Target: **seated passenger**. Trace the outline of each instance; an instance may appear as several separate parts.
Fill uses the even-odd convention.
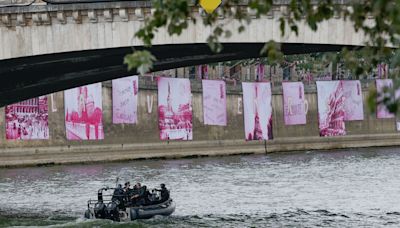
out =
[[[120,208],[124,208],[124,191],[121,184],[119,184],[115,189],[113,193],[112,199],[111,199],[112,201],[117,203],[117,206],[118,204]]]
[[[144,205],[146,204],[147,194],[147,187],[145,186],[143,186],[139,188],[139,193],[137,199],[137,205]]]
[[[130,186],[130,182],[126,182],[124,185],[124,191],[127,192],[129,190]]]
[[[137,183],[134,187],[130,195],[129,196],[130,199],[133,205],[140,205],[138,204],[139,202],[140,192],[141,184],[139,183]]]
[[[166,184],[162,184],[160,185],[161,189],[157,189],[155,190],[161,192],[161,201],[160,199],[158,203],[161,203],[167,201],[170,197],[169,191],[168,190],[165,185]]]

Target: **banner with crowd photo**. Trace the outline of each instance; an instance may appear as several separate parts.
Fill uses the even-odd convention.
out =
[[[138,95],[138,76],[133,76],[112,80],[112,91],[113,113],[113,123],[116,124],[124,123],[131,124],[137,123],[137,109],[138,103],[137,105]]]
[[[243,93],[245,132],[245,136],[246,140],[269,140],[273,138],[272,131],[272,100],[271,87],[270,83],[260,83],[242,82]]]
[[[359,80],[343,80],[342,82],[345,100],[344,109],[345,109],[345,113],[344,120],[347,121],[362,120],[364,119],[363,104],[363,100],[361,84]]]
[[[5,107],[6,140],[18,140],[16,139],[25,140],[49,139],[48,112],[48,103],[47,96],[40,96],[40,97],[27,100],[10,105]]]
[[[381,101],[385,96],[389,96],[389,92],[385,92],[385,88],[391,88],[393,87],[393,83],[392,79],[376,79],[376,87],[378,96],[377,99],[377,117],[378,119],[385,118],[394,118],[395,116],[394,114],[390,112],[384,104],[378,102]]]
[[[102,89],[101,82],[89,85],[83,86],[67,90],[64,92],[66,136],[68,140],[97,140],[104,139],[104,136],[102,120]]]
[[[224,81],[218,80],[202,80],[203,98],[203,108],[204,124],[209,125],[227,126],[227,121],[226,98],[226,85]]]
[[[346,135],[345,122],[344,123],[345,109],[345,100],[343,88],[343,83],[340,81],[317,81],[318,108],[319,124],[320,136],[341,136]]]
[[[305,98],[304,90],[304,86],[302,82],[283,82],[282,85],[283,89],[284,107],[284,119],[285,125],[295,125],[306,124],[306,116],[308,109],[308,104]]]
[[[162,140],[193,140],[192,110],[191,93],[191,88],[189,79],[170,78],[160,77],[158,79],[158,107],[160,138]]]

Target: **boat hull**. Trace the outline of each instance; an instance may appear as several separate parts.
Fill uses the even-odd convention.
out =
[[[110,219],[116,221],[131,221],[139,219],[149,219],[153,217],[158,215],[163,216],[168,216],[172,214],[175,210],[175,204],[171,199],[167,201],[159,204],[146,206],[132,207],[127,207],[123,209],[119,209],[114,211],[116,213],[111,213],[107,211],[108,205],[104,207],[104,213],[99,211],[94,207],[89,207],[85,212],[85,218],[90,219]]]

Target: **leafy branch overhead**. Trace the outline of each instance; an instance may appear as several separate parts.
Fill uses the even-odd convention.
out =
[[[253,17],[269,16],[272,12],[274,4],[286,4],[286,11],[278,19],[282,36],[292,32],[297,35],[301,33],[299,24],[304,23],[310,28],[315,31],[319,29],[322,22],[339,16],[352,22],[355,30],[363,32],[366,38],[364,46],[356,51],[344,49],[337,56],[329,55],[333,58],[339,58],[354,75],[359,75],[373,71],[374,66],[383,61],[390,63],[392,68],[397,68],[400,63],[400,51],[389,47],[398,47],[400,35],[400,5],[397,0],[351,0],[343,1],[323,0],[319,1],[305,0],[274,1],[270,0],[251,0],[243,1],[235,0],[223,1],[219,8],[209,15],[205,13],[199,16],[199,1],[183,0],[152,0],[153,14],[146,18],[144,26],[134,35],[143,42],[146,47],[150,47],[155,36],[160,29],[164,29],[171,36],[175,35],[179,36],[187,29],[190,23],[203,23],[204,27],[209,27],[212,32],[207,39],[208,46],[215,52],[221,51],[224,45],[219,42],[221,37],[229,38],[233,33],[242,33],[251,22]],[[125,57],[125,62],[131,70],[135,68],[141,75],[151,70],[155,58],[148,51],[137,51]],[[260,54],[266,56],[270,62],[279,61],[283,56],[277,43],[271,41],[266,43]],[[230,20],[235,20],[238,25],[235,31],[230,31],[223,23]],[[218,20],[222,16],[227,20]],[[395,70],[396,76],[399,72]]]

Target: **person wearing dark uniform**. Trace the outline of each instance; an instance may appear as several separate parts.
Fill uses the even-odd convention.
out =
[[[161,203],[167,201],[170,197],[169,191],[168,190],[165,185],[166,184],[162,184],[160,185],[161,189],[156,189],[157,192],[158,190],[161,194],[161,201],[160,199],[158,203]]]
[[[115,189],[112,197],[112,201],[117,203],[116,204],[122,209],[126,208],[125,207],[124,196],[125,194],[124,189],[123,189],[121,184],[119,184],[116,189]]]
[[[139,202],[140,194],[141,184],[139,183],[137,183],[134,187],[131,194],[130,195],[130,199],[133,205],[137,206],[140,205]]]

